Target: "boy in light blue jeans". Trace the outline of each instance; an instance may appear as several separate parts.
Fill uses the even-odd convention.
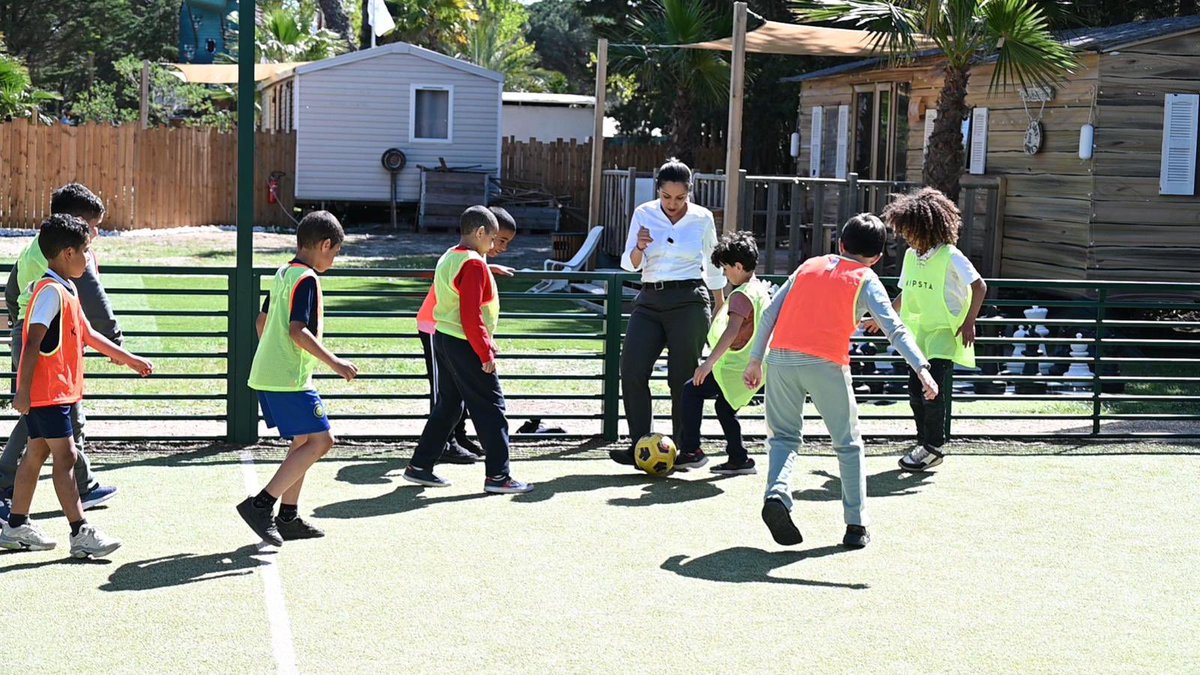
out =
[[[796,454],[802,445],[803,412],[806,396],[812,399],[828,429],[839,463],[846,530],[842,546],[863,549],[870,541],[865,503],[866,489],[863,467],[864,450],[849,366],[850,338],[864,313],[868,311],[920,379],[927,399],[937,396],[937,386],[929,372],[929,365],[891,306],[886,290],[871,268],[881,257],[888,233],[882,222],[871,214],[859,214],[845,223],[839,243],[840,255],[819,256],[805,261],[779,290],[761,320],[744,378],[749,387],[762,381],[762,363],[769,344],[771,376],[766,383],[766,418],[769,429],[769,469],[762,517],[776,542],[785,546],[801,543],[803,538],[791,518],[790,478]]]

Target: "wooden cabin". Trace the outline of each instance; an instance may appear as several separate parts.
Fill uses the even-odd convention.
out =
[[[1200,192],[1197,188],[1197,149],[1200,125],[1200,15],[1064,32],[1059,38],[1077,51],[1080,68],[1052,90],[1014,88],[987,94],[994,64],[982,63],[972,69],[968,100],[974,111],[964,124],[967,173],[1002,179],[1005,212],[995,236],[1001,250],[999,276],[1091,280],[1156,280],[1200,282]],[[800,166],[813,176],[842,177],[853,171],[862,179],[921,181],[925,141],[931,128],[942,80],[938,55],[929,53],[894,68],[881,59],[859,61],[787,79],[801,83],[799,127],[802,136]],[[1081,129],[1090,123],[1094,129],[1092,145],[1081,149]],[[1040,121],[1040,148],[1029,128]]]

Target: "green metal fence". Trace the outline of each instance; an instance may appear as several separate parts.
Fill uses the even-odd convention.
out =
[[[985,372],[957,374],[952,398],[954,435],[985,438],[1200,438],[1200,285],[1006,280],[992,280],[993,306],[1007,316],[979,320],[978,362]],[[228,364],[237,324],[233,268],[104,267],[105,282],[124,327],[127,347],[156,361],[157,373],[146,380],[90,354],[87,393],[89,436],[95,439],[231,439],[239,428],[263,434],[253,397]],[[533,417],[570,435],[615,438],[623,432],[620,396],[620,352],[635,276],[609,272],[553,273],[529,272],[501,281],[503,306],[499,362],[514,432]],[[415,331],[415,314],[430,282],[428,270],[334,269],[325,276],[326,340],[334,351],[359,363],[360,376],[349,384],[328,373],[317,374],[339,436],[408,439],[418,434],[428,413],[428,387],[422,353]],[[881,338],[855,338],[856,345],[873,345],[880,353],[853,359],[855,375],[864,434],[872,437],[911,438],[904,370],[897,357],[887,355]],[[656,372],[652,382],[658,419],[669,419],[669,401],[665,372]],[[764,434],[761,404],[741,411],[747,434]],[[1046,326],[1049,336],[1013,339],[1012,332],[1020,324]],[[1015,343],[1045,345],[1050,355],[1011,355]],[[1009,363],[1025,370],[1048,363],[1051,373],[991,372]],[[1037,321],[1020,317],[1032,304],[1049,309],[1049,317]],[[525,293],[532,284],[547,279],[562,286],[547,293]],[[274,270],[255,269],[253,286],[262,289]],[[824,433],[814,409],[808,412],[813,437]],[[1061,373],[1073,365],[1087,366],[1087,376]],[[1088,353],[1071,356],[1069,347],[1082,344]],[[15,416],[7,409],[0,424],[9,425]],[[252,353],[252,342],[232,351]]]

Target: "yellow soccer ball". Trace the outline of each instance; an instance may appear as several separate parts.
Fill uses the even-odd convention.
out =
[[[662,434],[652,433],[641,437],[635,446],[634,455],[637,467],[649,474],[655,476],[666,476],[673,470],[677,452],[676,447],[672,439]]]

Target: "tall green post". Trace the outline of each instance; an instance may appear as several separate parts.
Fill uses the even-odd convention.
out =
[[[237,100],[238,138],[236,270],[233,277],[232,310],[230,317],[227,366],[232,376],[229,381],[228,402],[228,438],[231,443],[248,444],[257,441],[257,406],[247,382],[256,342],[255,325],[258,293],[253,285],[254,167],[256,82],[254,76],[255,52],[255,0],[238,0],[238,95]]]

